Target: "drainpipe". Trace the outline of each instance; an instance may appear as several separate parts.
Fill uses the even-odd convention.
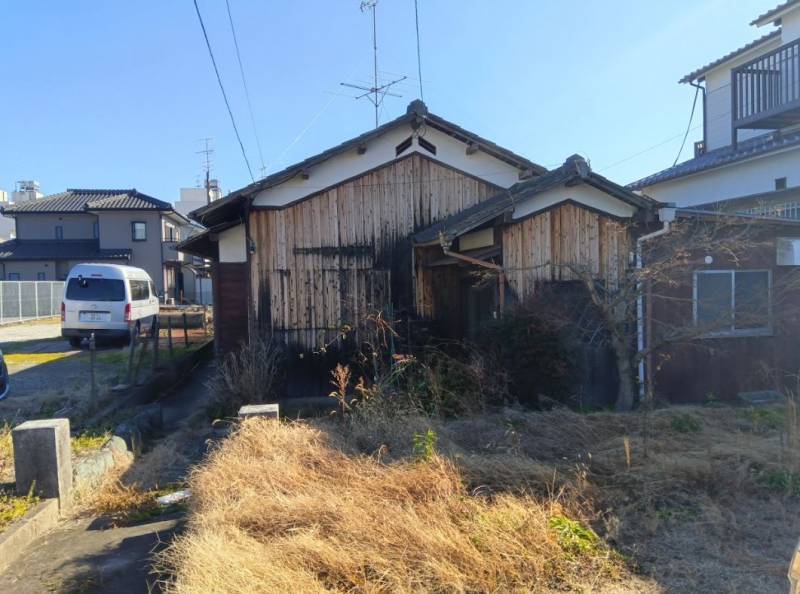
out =
[[[440,243],[444,254],[451,257],[482,267],[498,271],[499,306],[501,317],[504,311],[505,299],[505,273],[503,267],[499,265],[450,250],[451,243],[445,239],[444,235],[440,233]]]
[[[662,223],[662,227],[654,232],[640,236],[637,240],[636,247],[636,265],[637,271],[643,267],[642,248],[645,242],[666,234],[670,231],[671,224],[675,219],[675,207],[674,203],[668,203],[664,207],[660,208],[658,212],[659,219]],[[644,298],[642,292],[642,284],[640,280],[637,283],[637,347],[638,353],[642,353],[646,346],[646,338],[644,328]],[[640,357],[638,365],[639,391],[640,401],[645,397],[645,367],[644,358]]]
[[[703,142],[706,151],[707,149],[707,128],[706,107],[706,103],[707,99],[705,86],[694,82],[690,82],[690,85],[695,88],[702,92],[703,105]],[[692,154],[693,157],[697,155]]]

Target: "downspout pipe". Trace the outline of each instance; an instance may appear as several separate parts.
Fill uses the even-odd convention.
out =
[[[642,282],[638,279],[637,284],[637,350],[640,355],[638,366],[639,392],[640,402],[645,396],[645,364],[644,359],[641,355],[646,347],[646,341],[649,337],[645,337],[644,304],[644,299],[642,291]],[[658,217],[662,224],[661,228],[637,238],[636,247],[636,269],[640,271],[643,266],[643,243],[667,234],[671,228],[671,224],[675,219],[675,203],[669,203],[658,210]]]
[[[706,107],[707,97],[706,92],[706,88],[704,85],[691,81],[690,85],[695,88],[702,92],[703,108],[703,141],[704,145],[707,151],[707,126]],[[693,157],[695,156],[693,153]]]

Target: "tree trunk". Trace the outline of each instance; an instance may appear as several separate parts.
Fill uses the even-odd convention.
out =
[[[615,406],[616,411],[628,411],[632,409],[634,404],[637,390],[634,378],[632,363],[630,353],[627,344],[623,341],[615,338],[611,340],[619,378],[619,387],[617,399]]]

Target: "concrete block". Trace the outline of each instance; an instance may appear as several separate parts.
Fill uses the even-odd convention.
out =
[[[69,510],[72,505],[72,487],[73,473],[72,468],[69,419],[45,419],[25,422],[13,429],[12,436],[14,455],[16,489],[18,494],[25,495],[30,491],[32,486],[35,493],[41,498],[58,498],[60,510]]]
[[[11,567],[14,561],[28,551],[28,547],[44,534],[56,527],[59,515],[59,508],[57,499],[48,499],[40,502],[22,518],[12,524],[4,531],[0,533],[0,573]]]
[[[272,404],[245,405],[240,408],[237,416],[241,419],[253,417],[264,417],[278,419],[279,417],[279,405],[276,403]]]

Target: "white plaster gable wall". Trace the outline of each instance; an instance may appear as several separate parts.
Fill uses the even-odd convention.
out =
[[[309,169],[309,177],[306,181],[299,176],[263,191],[256,195],[254,202],[255,206],[283,206],[317,192],[416,152],[494,184],[507,188],[519,181],[519,170],[512,166],[481,151],[466,155],[466,144],[430,127],[424,127],[424,139],[436,146],[436,156],[419,146],[416,138],[408,149],[398,156],[395,147],[412,135],[413,131],[410,126],[403,126],[388,131],[381,136],[368,142],[366,153],[360,156],[355,148],[320,163]]]
[[[218,238],[219,258],[219,262],[224,263],[247,262],[247,250],[245,230],[245,226],[241,224],[226,230],[219,233]]]
[[[706,84],[706,149],[711,150],[730,145],[732,141],[732,121],[731,70],[736,67],[760,55],[780,46],[781,42],[780,37],[749,51],[705,73]],[[764,130],[740,130],[738,137],[740,141],[763,134]]]
[[[662,202],[674,202],[678,206],[689,206],[714,201],[739,197],[775,190],[775,178],[786,177],[788,187],[800,186],[800,146],[783,152],[773,153],[747,161],[734,163],[730,165],[667,181],[643,188],[643,192]]]
[[[799,38],[800,38],[800,6],[796,6],[781,17],[781,27],[782,31],[781,36],[783,45]]]
[[[563,186],[540,193],[516,205],[513,214],[513,219],[518,219],[545,209],[566,200],[571,200],[593,209],[601,211],[620,218],[629,218],[636,212],[635,207],[591,186],[584,184],[574,186]]]

